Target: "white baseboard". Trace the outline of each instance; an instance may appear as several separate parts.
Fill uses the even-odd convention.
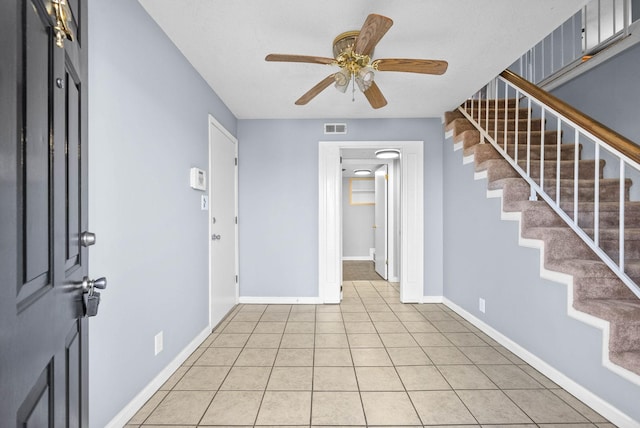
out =
[[[423,296],[423,297],[420,303],[430,304],[437,303],[443,303],[443,296]]]
[[[400,278],[398,277],[390,277],[386,280],[389,282],[395,283],[399,283],[400,282]]]
[[[374,259],[370,256],[343,256],[342,259],[344,261],[371,261]]]
[[[241,296],[239,299],[239,303],[244,304],[321,304],[323,303],[319,297],[270,297],[248,296]]]
[[[640,422],[634,420],[612,405],[573,380],[509,338],[445,297],[443,297],[443,303],[513,353],[560,386],[619,427],[624,428],[639,428]]]
[[[127,423],[185,361],[193,352],[211,333],[211,326],[208,326],[191,341],[163,370],[140,392],[107,424],[105,428],[120,428],[126,425]]]

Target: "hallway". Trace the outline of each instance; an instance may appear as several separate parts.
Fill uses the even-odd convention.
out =
[[[403,426],[525,424],[529,425],[560,424],[564,427],[614,427],[603,418],[442,304],[400,304],[398,285],[382,281],[344,281],[344,301],[339,305],[239,305],[233,311],[131,420],[126,427],[283,426],[311,427],[320,426]]]

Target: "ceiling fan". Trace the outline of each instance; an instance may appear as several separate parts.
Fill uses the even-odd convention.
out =
[[[295,62],[334,65],[341,67],[339,71],[328,76],[312,88],[296,101],[295,105],[304,105],[333,83],[338,90],[345,93],[353,78],[353,91],[356,84],[363,93],[373,108],[377,109],[385,106],[387,101],[374,80],[374,71],[393,71],[440,75],[447,70],[448,62],[440,60],[388,58],[372,60],[373,51],[377,44],[393,24],[391,19],[382,15],[370,14],[365,21],[360,31],[348,31],[337,36],[333,44],[334,58],[298,55],[278,54],[270,54],[266,56],[265,61],[286,62]]]

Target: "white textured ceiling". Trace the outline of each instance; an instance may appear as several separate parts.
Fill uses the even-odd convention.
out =
[[[292,0],[138,0],[235,115],[240,119],[303,118],[388,118],[437,117],[459,104],[578,10],[587,1],[583,0],[328,0],[315,1]],[[267,63],[264,59],[268,52],[332,57],[332,42],[337,35],[347,30],[359,30],[368,13],[378,13],[393,18],[394,24],[376,47],[374,58],[411,58],[442,59],[450,62],[446,74],[439,76],[379,71],[374,78],[388,101],[388,106],[373,110],[363,95],[357,91],[353,103],[350,91],[344,95],[332,87],[326,89],[306,106],[295,106],[294,102],[314,85],[337,69],[332,66],[295,63]]]

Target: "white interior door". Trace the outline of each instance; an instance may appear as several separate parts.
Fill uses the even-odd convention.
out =
[[[216,326],[237,302],[237,285],[236,281],[237,267],[236,234],[236,172],[237,164],[236,160],[237,148],[236,140],[211,118],[209,127],[210,153],[209,169],[210,173],[210,202],[209,206],[210,220],[210,309],[211,325]]]
[[[388,182],[388,167],[385,165],[375,171],[375,215],[374,213],[375,222],[374,236],[375,242],[375,269],[378,274],[386,280],[388,279],[388,238],[387,234],[388,194],[387,184]]]

